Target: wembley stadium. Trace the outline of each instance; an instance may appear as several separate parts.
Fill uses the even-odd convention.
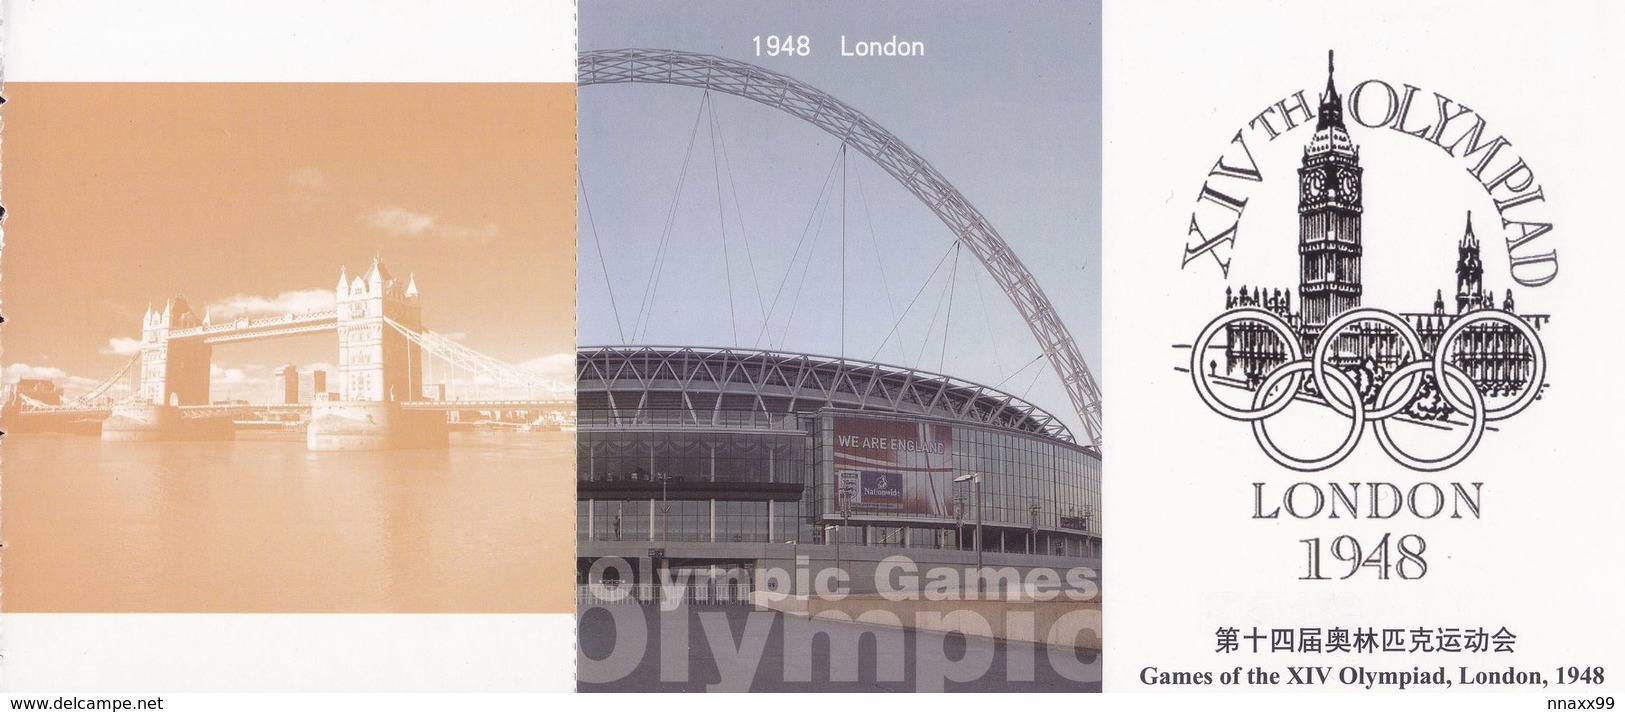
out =
[[[736,581],[751,581],[750,572],[766,566],[837,567],[850,572],[859,590],[878,561],[901,554],[922,565],[972,566],[977,522],[981,523],[983,565],[1024,569],[1099,566],[1101,457],[1097,448],[1079,443],[1060,420],[1029,402],[990,387],[934,373],[864,361],[744,349],[621,346],[584,348],[578,352],[577,526],[578,578],[585,583],[595,563],[610,556],[627,561],[634,583],[656,583],[651,573],[661,567],[714,577],[723,570],[742,574]]]

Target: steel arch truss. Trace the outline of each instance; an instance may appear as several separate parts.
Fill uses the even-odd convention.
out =
[[[605,347],[585,347],[578,352],[578,402],[583,409],[606,405],[620,419],[634,420],[655,401],[677,403],[685,422],[702,425],[713,421],[726,404],[747,404],[751,410],[772,419],[827,407],[863,412],[944,418],[971,424],[1035,433],[1074,443],[1068,428],[1051,414],[1011,394],[939,374],[861,361],[833,359],[803,354],[735,349],[704,349],[689,347]]]
[[[1098,448],[1102,440],[1101,399],[1098,387],[1070,334],[1036,280],[980,212],[934,168],[898,138],[854,108],[820,90],[784,75],[744,62],[709,55],[668,50],[620,49],[583,51],[578,59],[578,84],[655,83],[707,89],[746,98],[780,110],[815,125],[866,155],[931,209],[974,254],[1022,315],[1062,382],[1084,426],[1089,442]]]

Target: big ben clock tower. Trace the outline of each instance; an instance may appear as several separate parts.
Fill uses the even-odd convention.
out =
[[[1361,295],[1361,254],[1362,174],[1357,147],[1353,145],[1344,124],[1342,100],[1333,83],[1332,54],[1328,53],[1328,82],[1321,100],[1316,131],[1305,150],[1300,169],[1299,236],[1301,325],[1306,348],[1311,347],[1325,325],[1344,312],[1359,306]]]

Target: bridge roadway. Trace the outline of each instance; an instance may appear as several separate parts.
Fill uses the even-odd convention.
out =
[[[402,401],[398,403],[405,410],[435,410],[442,411],[491,410],[509,411],[528,410],[549,410],[574,409],[576,403],[572,400],[422,400],[418,401]],[[248,411],[257,412],[301,412],[310,410],[311,404],[221,404],[182,406],[182,410],[187,413]]]
[[[470,410],[484,411],[574,410],[576,403],[572,400],[466,400],[444,401],[404,401],[400,403],[402,409],[413,410],[465,411]],[[311,410],[311,404],[220,404],[181,406],[181,410],[191,417],[238,412],[305,412]],[[94,406],[22,408],[17,415],[37,415],[73,413],[99,415],[105,418],[111,411],[111,405]]]
[[[338,321],[336,309],[329,309],[253,319],[243,318],[228,322],[171,330],[167,337],[169,341],[199,340],[209,345],[258,340],[263,338],[325,332],[336,330]]]

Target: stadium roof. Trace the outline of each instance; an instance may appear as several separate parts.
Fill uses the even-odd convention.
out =
[[[1071,431],[1051,414],[1018,397],[990,387],[934,373],[859,360],[746,349],[661,346],[583,346],[577,354],[578,410],[672,411],[697,424],[711,422],[720,411],[751,411],[769,415],[814,412],[824,407],[851,411],[933,417],[1038,434],[1075,444]]]

